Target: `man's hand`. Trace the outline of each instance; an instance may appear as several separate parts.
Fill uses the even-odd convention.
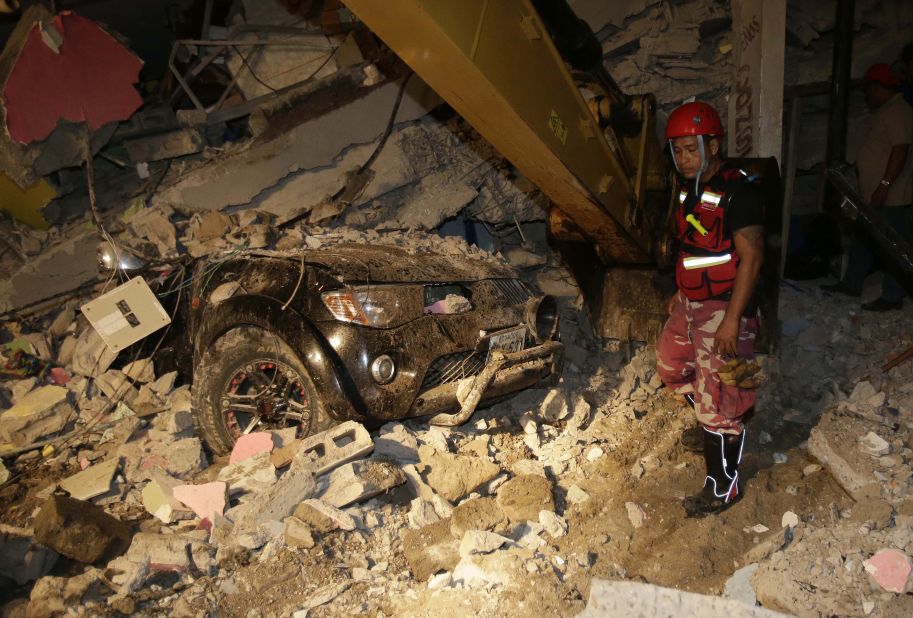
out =
[[[883,206],[886,202],[888,195],[888,187],[880,184],[873,193],[869,201],[869,205],[873,207],[879,207]]]
[[[724,318],[717,330],[714,337],[713,352],[721,356],[728,356],[732,357],[737,356],[737,344],[739,329],[739,318],[733,319]]]

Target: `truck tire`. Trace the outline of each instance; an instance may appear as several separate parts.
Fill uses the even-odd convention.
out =
[[[275,333],[252,326],[240,326],[230,330],[216,340],[203,354],[195,366],[192,387],[192,402],[194,414],[204,440],[215,455],[229,454],[239,436],[250,432],[277,430],[295,426],[298,439],[325,430],[334,423],[327,414],[305,365],[292,348]]]

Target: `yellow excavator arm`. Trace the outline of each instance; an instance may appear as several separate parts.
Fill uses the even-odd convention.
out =
[[[631,276],[621,285],[606,273],[620,266],[637,266],[651,278],[657,264],[670,260],[670,171],[655,131],[654,101],[651,95],[630,98],[620,92],[602,68],[601,49],[595,49],[597,69],[587,72],[571,69],[555,43],[570,31],[555,32],[562,19],[573,27],[574,16],[563,0],[538,0],[539,12],[532,0],[347,0],[345,5],[551,200],[549,231],[557,246],[581,263],[573,269],[585,295],[594,323],[604,336],[649,338],[635,312],[662,313],[655,299],[643,298],[653,280],[643,282],[644,290],[631,290]],[[627,318],[618,308],[617,294],[641,296]]]

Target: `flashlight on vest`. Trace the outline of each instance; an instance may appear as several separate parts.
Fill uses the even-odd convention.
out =
[[[685,219],[689,223],[703,236],[707,236],[709,232],[705,229],[694,215],[695,214],[688,214]]]

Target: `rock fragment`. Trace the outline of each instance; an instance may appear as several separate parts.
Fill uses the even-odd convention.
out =
[[[439,571],[451,571],[460,560],[459,543],[450,534],[450,519],[443,519],[438,522],[417,530],[406,531],[403,536],[403,552],[413,576],[420,581],[424,581]]]
[[[496,464],[474,457],[454,455],[447,453],[441,453],[428,446],[424,445],[419,448],[419,455],[422,463],[416,468],[426,482],[439,494],[448,501],[455,502],[494,478],[500,473],[500,467]]]
[[[36,541],[76,561],[91,564],[103,559],[109,559],[123,552],[130,543],[131,535],[128,527],[118,519],[106,513],[99,507],[93,504],[54,494],[45,503],[34,520],[34,530]]]
[[[4,412],[0,413],[0,434],[7,441],[18,447],[29,445],[44,437],[55,434],[64,429],[71,418],[75,418],[75,411],[68,398],[68,388],[52,385],[45,385],[25,395],[20,402]]]
[[[511,522],[521,523],[527,521],[538,521],[540,510],[547,510],[554,511],[554,500],[552,494],[552,484],[547,478],[536,475],[522,475],[513,478],[499,488],[497,496],[497,504],[507,516]]]
[[[13,581],[20,586],[40,578],[46,574],[53,567],[59,555],[53,550],[38,544],[29,530],[15,527],[0,523],[0,575]]]
[[[319,499],[305,499],[294,509],[294,516],[316,531],[323,533],[338,530],[350,531],[356,529],[356,523],[353,517],[347,513]]]
[[[406,482],[405,474],[396,466],[387,462],[369,460],[365,461],[351,462],[333,471],[328,477],[326,487],[319,498],[336,507],[341,508],[355,502],[363,501],[384,492]]]

